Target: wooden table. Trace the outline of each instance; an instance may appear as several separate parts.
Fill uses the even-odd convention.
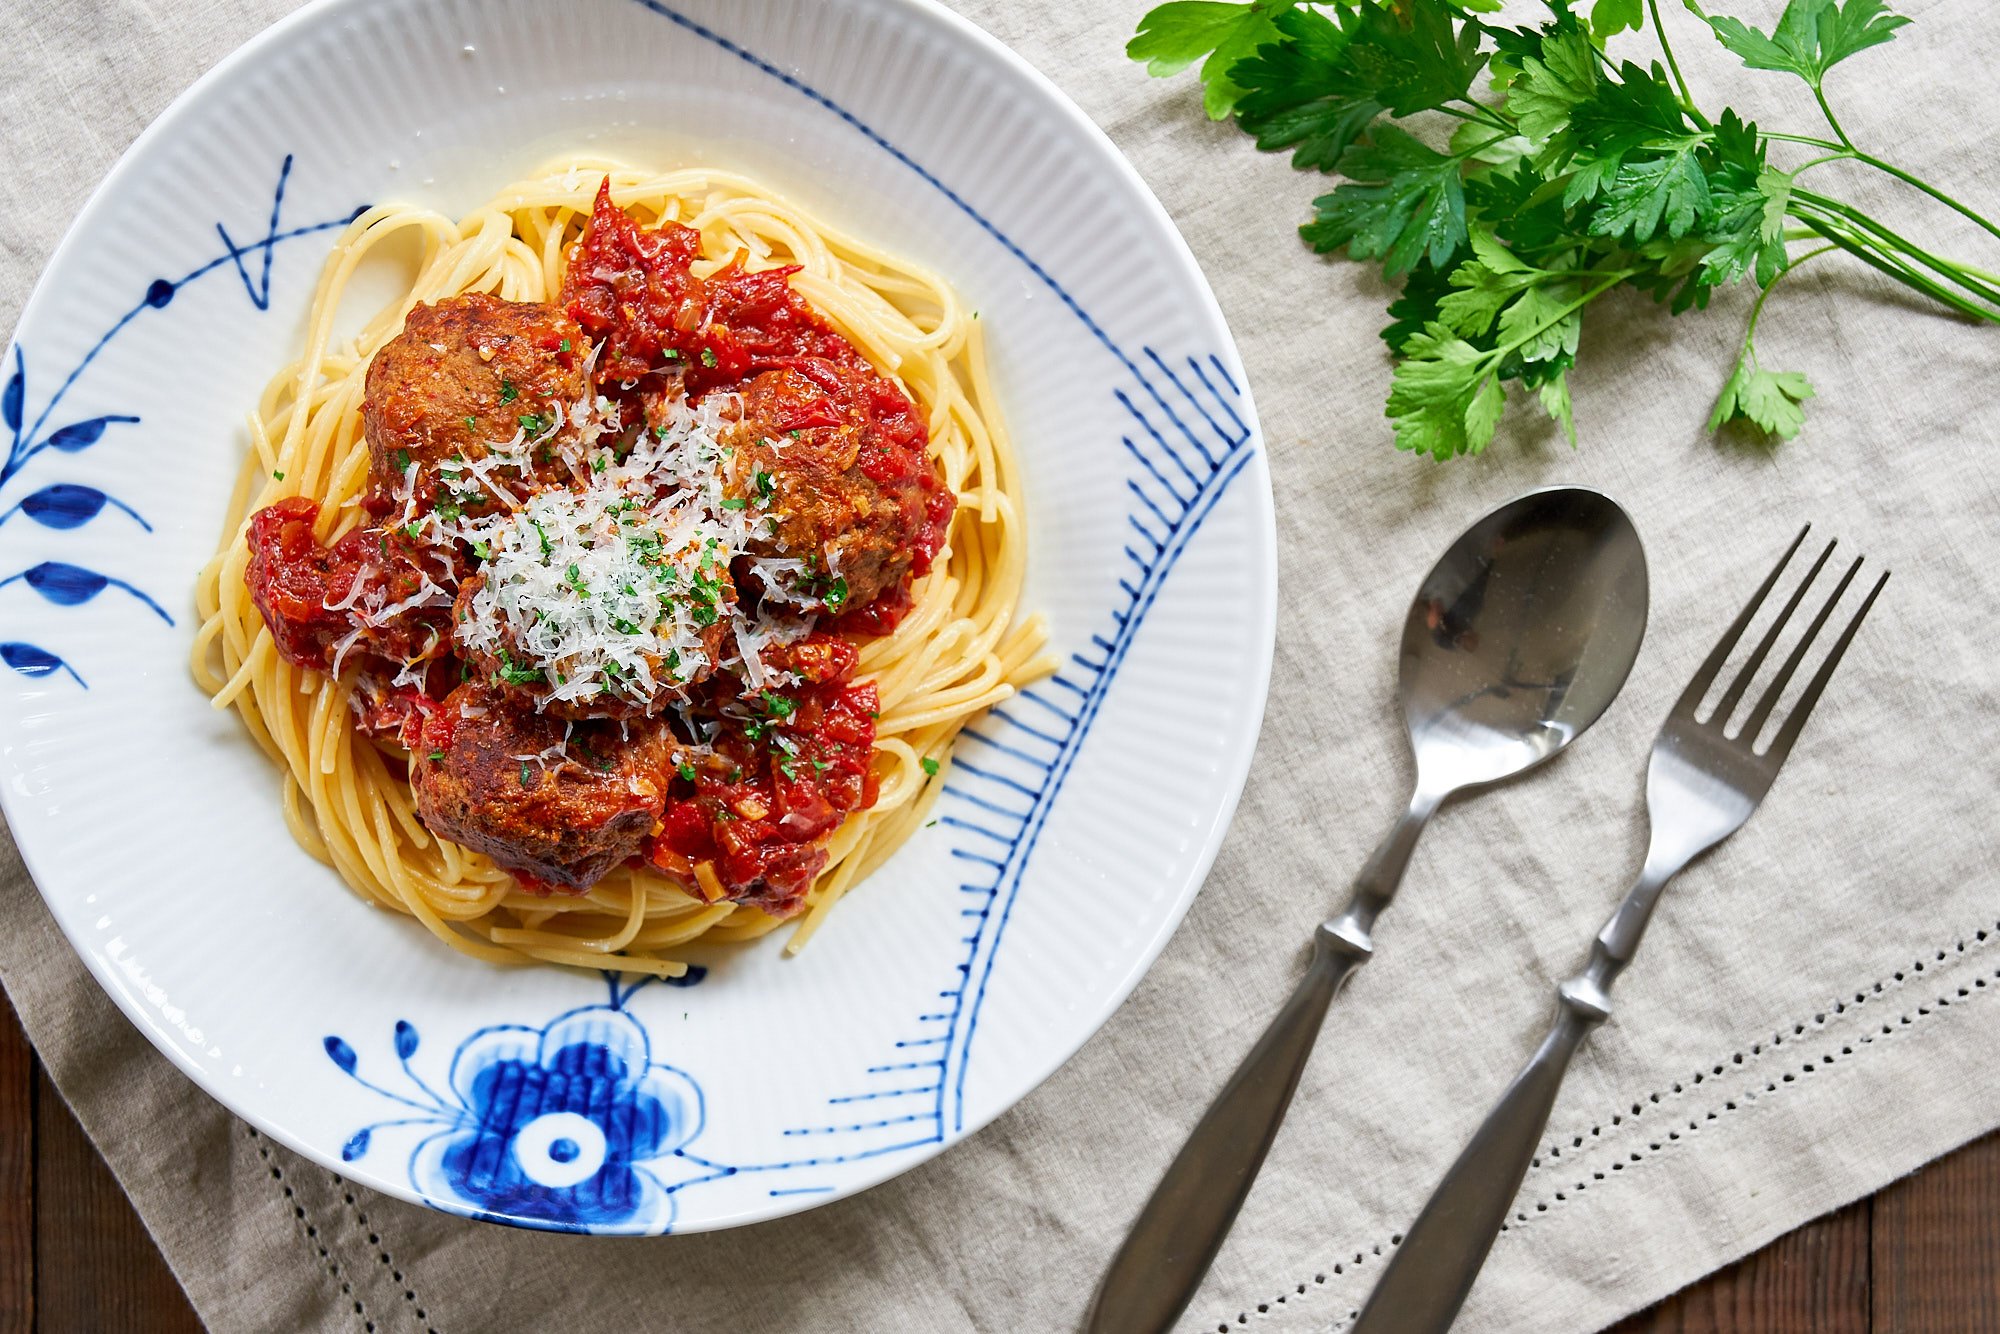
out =
[[[2000,1133],[1995,1133],[1858,1203],[1799,1228],[1763,1250],[1613,1328],[1619,1334],[2000,1334]],[[110,1334],[137,1329],[152,1334],[199,1333],[201,1325],[116,1182],[42,1070],[4,998],[0,998],[0,1334]]]

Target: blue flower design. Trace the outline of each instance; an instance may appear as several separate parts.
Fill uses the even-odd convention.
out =
[[[479,1030],[456,1049],[444,1094],[435,1091],[409,1066],[419,1042],[415,1027],[399,1021],[394,1045],[404,1073],[417,1092],[407,1097],[362,1077],[353,1048],[337,1036],[324,1040],[329,1056],[351,1079],[422,1113],[369,1126],[350,1139],[341,1154],[349,1162],[367,1154],[377,1133],[398,1126],[430,1126],[408,1159],[410,1182],[432,1202],[488,1220],[557,1230],[666,1232],[673,1223],[675,1184],[703,1172],[702,1165],[677,1155],[702,1129],[703,1101],[699,1087],[683,1072],[652,1062],[646,1029],[614,1003],[571,1010],[541,1028],[504,1024]]]

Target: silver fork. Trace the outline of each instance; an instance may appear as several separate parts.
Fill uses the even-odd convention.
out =
[[[1739,829],[1767,793],[1817,701],[1888,577],[1881,574],[1764,750],[1754,748],[1781,696],[1862,565],[1856,558],[1737,732],[1726,731],[1731,717],[1835,548],[1830,542],[1708,715],[1700,718],[1699,708],[1729,657],[1811,528],[1806,526],[1699,669],[1664,723],[1651,754],[1647,782],[1650,846],[1638,880],[1596,938],[1586,967],[1558,988],[1559,1005],[1552,1029],[1453,1164],[1394,1253],[1351,1334],[1441,1334],[1450,1327],[1482,1266],[1543,1135],[1563,1075],[1582,1040],[1611,1014],[1610,987],[1633,957],[1665,884],[1691,861]]]

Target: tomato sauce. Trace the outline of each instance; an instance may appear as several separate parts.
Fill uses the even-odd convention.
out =
[[[833,636],[816,635],[790,648],[789,668],[804,677],[803,683],[742,698],[741,707],[725,714],[725,728],[711,752],[677,772],[649,858],[673,873],[700,862],[710,862],[721,885],[734,897],[761,886],[744,899],[780,916],[795,912],[828,857],[824,839],[850,812],[871,806],[878,795],[872,759],[879,700],[873,683],[850,685],[857,652],[849,642]],[[775,663],[784,653],[775,650],[766,659]]]
[[[426,583],[425,556],[402,534],[371,528],[352,530],[327,548],[313,534],[320,507],[314,500],[294,496],[275,503],[252,516],[248,538],[250,557],[245,581],[282,657],[301,668],[329,667],[342,640],[359,628],[354,649],[401,664],[434,653],[447,639],[442,610],[422,607],[375,625],[365,624],[355,608],[391,606],[416,596]]]
[[[665,363],[677,367],[690,398],[735,386],[764,371],[793,368],[820,388],[825,398],[797,409],[785,430],[859,423],[863,435],[855,466],[879,486],[918,486],[924,493],[924,521],[909,541],[913,577],[927,573],[946,536],[957,501],[928,455],[929,433],[915,403],[790,287],[797,265],[747,272],[739,257],[704,279],[689,268],[701,248],[697,231],[666,221],[655,230],[643,229],[612,202],[608,177],[597,197],[592,219],[566,274],[562,298],[569,313],[590,336],[603,340],[595,377],[608,391],[641,380]]]

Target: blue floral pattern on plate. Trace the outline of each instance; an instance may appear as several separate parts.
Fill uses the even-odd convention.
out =
[[[625,1009],[614,979],[611,1002],[572,1009],[539,1028],[511,1023],[482,1028],[457,1046],[442,1093],[424,1080],[410,1065],[419,1047],[419,1031],[405,1020],[394,1026],[394,1049],[408,1092],[399,1092],[364,1076],[355,1048],[337,1035],[325,1038],[325,1050],[335,1065],[362,1085],[419,1113],[376,1123],[354,1134],[342,1148],[342,1160],[353,1161],[369,1153],[378,1133],[396,1127],[430,1127],[409,1155],[411,1184],[439,1205],[492,1221],[567,1231],[668,1231],[674,1219],[674,1192],[684,1183],[710,1175],[708,1165],[679,1155],[702,1129],[704,1110],[700,1088],[688,1074],[654,1061],[647,1031]]]

